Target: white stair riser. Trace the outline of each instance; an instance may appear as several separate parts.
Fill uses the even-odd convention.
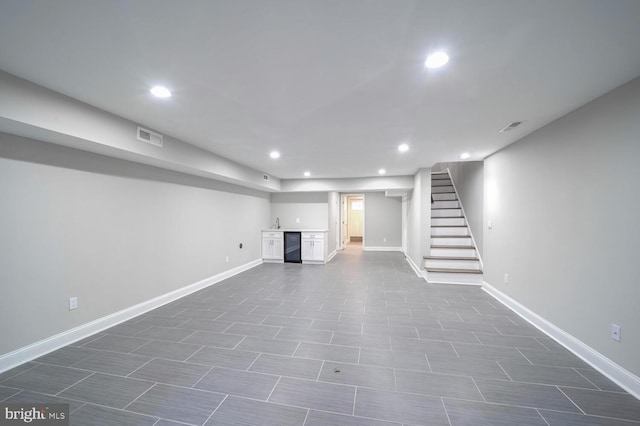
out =
[[[431,235],[456,235],[467,236],[469,235],[469,231],[467,227],[431,227]]]
[[[436,272],[427,272],[427,282],[441,283],[474,284],[482,284],[483,278],[482,274],[449,273]]]
[[[430,256],[438,256],[461,257],[472,257],[476,256],[476,249],[462,249],[458,248],[454,249],[450,248],[430,248]]]
[[[451,186],[452,184],[451,180],[449,179],[434,179],[433,181],[432,179],[431,185],[432,187],[441,186]]]
[[[432,194],[434,201],[453,200],[457,200],[457,198],[455,193],[432,193]]]
[[[451,226],[464,225],[466,224],[464,218],[432,218],[431,221],[431,225],[434,226]]]
[[[460,208],[459,202],[456,200],[453,200],[449,201],[434,201],[431,205],[431,209],[438,208]]]
[[[475,260],[462,260],[440,259],[426,259],[425,264],[427,268],[440,268],[463,269],[470,269],[474,270],[480,269],[480,265],[479,261]]]
[[[431,210],[431,216],[434,217],[440,217],[457,216],[461,216],[461,209],[444,209],[440,210]]]
[[[431,245],[471,245],[471,237],[465,238],[456,238],[436,237],[431,237]]]
[[[454,192],[453,187],[454,186],[439,186],[435,187],[432,187],[432,193],[433,193]]]

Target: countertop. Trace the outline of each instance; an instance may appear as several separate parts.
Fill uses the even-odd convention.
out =
[[[328,229],[310,228],[300,228],[296,229],[290,228],[281,228],[279,229],[272,228],[268,229],[262,229],[262,232],[272,232],[276,231],[281,232],[328,232]]]

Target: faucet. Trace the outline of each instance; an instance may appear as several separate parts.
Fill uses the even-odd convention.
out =
[[[276,219],[275,225],[276,229],[280,229],[280,226],[279,219],[277,216]]]

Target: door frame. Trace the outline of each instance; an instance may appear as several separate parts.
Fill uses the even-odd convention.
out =
[[[340,226],[339,233],[340,237],[339,244],[341,250],[345,250],[347,242],[346,239],[348,232],[348,212],[349,210],[347,204],[349,198],[354,197],[362,198],[363,203],[362,234],[362,247],[365,248],[366,234],[366,225],[365,221],[366,213],[366,195],[363,193],[340,193]]]
[[[406,256],[407,252],[407,241],[408,237],[407,220],[407,202],[408,198],[406,193],[402,197],[402,222],[401,227],[402,225],[402,251]]]

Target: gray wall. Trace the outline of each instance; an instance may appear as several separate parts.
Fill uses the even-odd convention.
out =
[[[328,229],[329,223],[329,206],[328,201],[329,197],[327,192],[313,192],[311,193],[273,193],[271,196],[271,224],[275,223],[276,218],[279,218],[281,227],[293,229],[308,228],[315,228]],[[295,221],[299,218],[299,223]]]
[[[484,163],[480,161],[475,161],[471,162],[463,162],[441,163],[435,164],[431,171],[443,171],[449,168],[452,179],[458,192],[458,195],[464,209],[469,226],[476,242],[478,250],[482,256],[483,250],[483,213],[484,197],[483,193],[484,183]]]
[[[324,192],[333,191],[343,193],[356,193],[393,190],[408,190],[413,188],[413,181],[412,176],[378,176],[374,177],[354,178],[328,178],[316,179],[312,178],[296,179],[288,179],[281,181],[281,186],[280,190],[283,192]]]
[[[640,166],[640,79],[636,79],[571,113],[486,159],[484,168],[485,220],[493,220],[493,229],[484,232],[485,280],[538,314],[634,374],[640,377],[640,288],[636,264],[640,234]],[[622,326],[622,342],[618,343],[609,338],[611,322]],[[504,284],[504,273],[509,273],[509,284]]]
[[[418,170],[414,176],[414,181],[413,190],[407,196],[407,253],[405,253],[422,274],[424,265],[423,256],[428,254],[430,239],[430,231],[431,221],[430,217],[431,169],[427,168],[423,168]]]
[[[48,337],[260,258],[260,229],[268,226],[270,206],[268,193],[261,192],[54,145],[0,133],[0,316],[0,355]],[[79,309],[68,311],[68,299],[71,295],[79,297]],[[242,241],[244,249],[237,248]]]
[[[364,221],[365,229],[365,249],[368,247],[393,247],[397,248],[402,246],[402,200],[398,197],[386,197],[384,193],[378,192],[373,192],[364,194],[365,210],[365,217]]]

